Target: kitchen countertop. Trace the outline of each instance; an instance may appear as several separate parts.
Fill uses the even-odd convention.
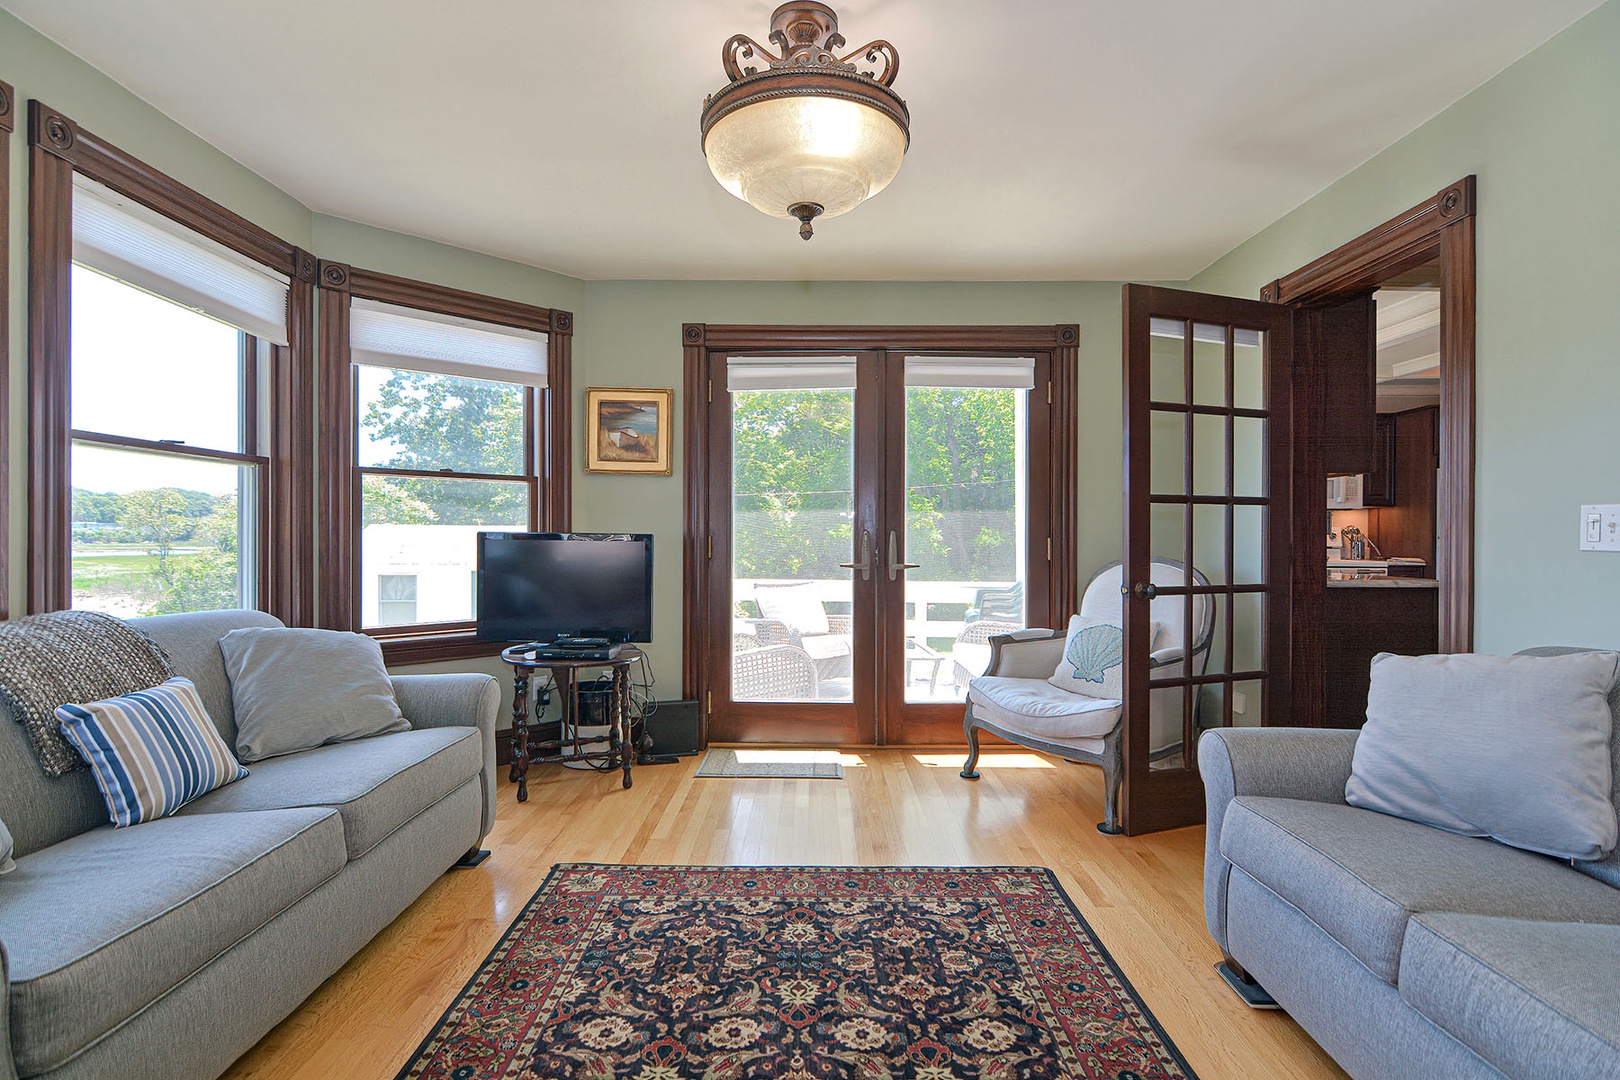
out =
[[[1438,588],[1438,580],[1430,578],[1396,578],[1386,577],[1349,580],[1329,580],[1326,587],[1331,588],[1434,589]]]

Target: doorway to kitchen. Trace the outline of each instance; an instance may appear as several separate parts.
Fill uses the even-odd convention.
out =
[[[1367,661],[1374,652],[1466,652],[1472,649],[1473,607],[1475,177],[1467,176],[1405,212],[1265,287],[1261,296],[1294,307],[1308,346],[1326,346],[1325,391],[1304,421],[1324,437],[1296,446],[1296,475],[1301,490],[1323,490],[1328,509],[1352,487],[1363,510],[1369,493],[1375,506],[1361,520],[1344,520],[1356,529],[1349,551],[1331,513],[1296,535],[1296,553],[1306,552],[1325,517],[1334,539],[1330,554],[1344,580],[1329,583],[1327,574],[1299,574],[1293,603],[1300,617],[1319,612],[1318,631],[1300,645],[1293,683],[1296,724],[1357,727],[1365,720]],[[1355,544],[1369,538],[1360,562],[1416,583],[1362,585]],[[1358,478],[1357,484],[1328,485],[1330,473]],[[1379,552],[1397,559],[1366,558]]]
[[[1073,508],[1076,444],[1072,390],[1076,335],[1074,327],[865,328],[686,327],[688,511],[685,634],[687,690],[702,703],[711,741],[833,745],[921,745],[960,742],[965,685],[989,662],[990,637],[1029,625],[1050,625],[1074,606]]]

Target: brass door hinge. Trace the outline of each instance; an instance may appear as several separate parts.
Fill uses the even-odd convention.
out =
[[[712,559],[713,555],[713,544],[712,535],[707,538],[706,545],[706,558]]]
[[[1047,403],[1050,404],[1053,402],[1053,383],[1049,380],[1047,384]]]
[[[712,691],[706,691],[705,696],[705,714],[712,713]]]
[[[710,404],[713,400],[713,380],[709,379],[707,382],[707,399]]]
[[[1046,540],[1046,559],[1050,562],[1052,558],[1052,541],[1050,535]]]

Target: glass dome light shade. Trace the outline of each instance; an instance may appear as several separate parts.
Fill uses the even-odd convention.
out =
[[[789,207],[805,203],[821,205],[823,218],[841,215],[885,188],[897,174],[906,151],[907,135],[893,119],[878,109],[851,100],[809,94],[769,98],[729,112],[712,125],[703,143],[706,159],[713,175],[724,188],[764,213],[777,218],[792,218]]]

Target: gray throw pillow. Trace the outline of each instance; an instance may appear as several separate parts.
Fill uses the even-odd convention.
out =
[[[1620,656],[1613,653],[1500,657],[1468,654],[1410,657],[1381,653],[1373,659],[1366,725],[1356,745],[1345,800],[1351,805],[1410,819],[1465,835],[1491,837],[1507,844],[1565,859],[1598,859],[1615,848],[1620,829],[1611,795],[1610,743],[1612,723],[1607,697],[1616,679]]]
[[[2,819],[0,822],[0,874],[9,873],[15,869],[15,863],[12,857],[14,848],[13,839]]]
[[[325,745],[410,729],[398,706],[378,643],[365,635],[316,629],[259,627],[232,630],[219,643],[230,685],[237,729],[236,748],[240,761],[247,763]]]

